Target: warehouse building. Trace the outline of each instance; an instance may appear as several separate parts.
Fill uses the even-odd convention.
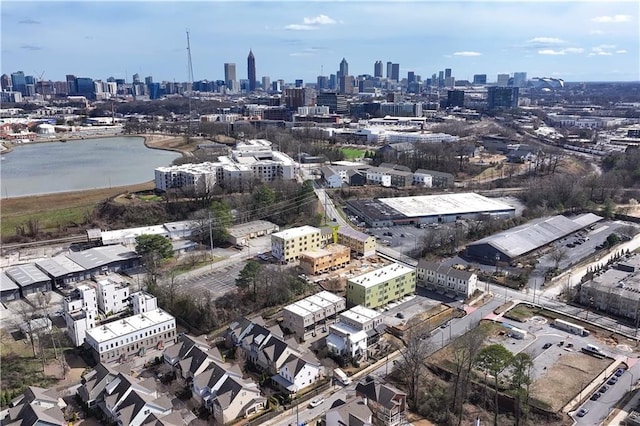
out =
[[[560,215],[537,219],[524,224],[482,239],[468,245],[465,252],[467,257],[489,264],[493,264],[497,262],[511,262],[520,257],[530,253],[566,236],[600,221],[603,218],[592,213],[588,213],[570,218]]]
[[[6,273],[2,272],[0,275],[0,302],[4,303],[7,302],[21,298],[20,297],[20,290],[18,286]]]
[[[228,231],[230,243],[236,245],[248,245],[248,240],[280,231],[278,225],[262,220],[257,220],[250,222],[236,225],[229,227]]]
[[[416,269],[395,263],[347,280],[347,301],[352,305],[361,305],[367,308],[375,309],[414,293],[416,288]]]
[[[50,277],[45,274],[33,264],[26,264],[9,268],[5,271],[7,276],[20,287],[20,293],[23,297],[40,292],[45,292],[51,290],[52,281]]]
[[[446,194],[373,199],[351,200],[346,202],[347,209],[356,215],[362,217],[369,227],[381,227],[401,225],[413,225],[454,222],[460,219],[476,219],[481,216],[488,215],[499,218],[510,218],[515,216],[515,208],[505,203],[474,193],[448,193]]]

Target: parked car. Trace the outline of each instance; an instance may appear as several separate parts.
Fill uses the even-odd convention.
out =
[[[599,399],[602,394],[600,393],[594,393],[590,398],[590,400],[595,401]]]
[[[310,401],[309,407],[314,408],[320,405],[324,402],[324,398],[322,397],[317,397]]]
[[[617,383],[618,379],[618,377],[614,376],[610,378],[607,382],[607,384],[611,385],[615,385]]]
[[[543,345],[543,349],[545,350],[551,347],[552,345],[551,343],[547,343]]]
[[[598,392],[601,393],[605,393],[609,388],[609,386],[605,385],[603,385],[599,390]]]
[[[625,371],[624,369],[617,369],[615,373],[615,377],[619,377],[623,375]]]
[[[582,417],[586,415],[589,411],[588,409],[583,407],[578,411],[576,415],[579,417]]]
[[[405,316],[404,315],[402,312],[398,312],[396,315],[397,318],[404,319]]]

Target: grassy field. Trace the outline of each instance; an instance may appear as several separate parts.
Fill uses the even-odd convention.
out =
[[[354,148],[346,147],[344,147],[340,150],[344,153],[346,161],[347,160],[351,160],[358,159],[363,157],[366,151],[367,150]]]
[[[153,181],[141,184],[128,186],[51,194],[39,196],[34,196],[3,199],[0,215],[1,226],[0,231],[2,239],[16,235],[16,227],[23,225],[30,219],[37,219],[42,232],[52,232],[84,222],[86,215],[92,212],[100,201],[122,193],[154,189]]]

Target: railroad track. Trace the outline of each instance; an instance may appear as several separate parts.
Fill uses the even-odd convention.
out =
[[[0,244],[0,250],[3,254],[8,251],[26,248],[30,248],[35,247],[69,243],[83,242],[87,241],[86,235],[75,235],[71,236],[47,240],[41,240],[23,243]]]

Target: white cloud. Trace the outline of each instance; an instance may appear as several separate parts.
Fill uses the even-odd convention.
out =
[[[591,30],[590,33],[592,35],[601,35],[605,34],[605,32],[601,30]]]
[[[286,26],[285,27],[286,30],[297,31],[307,31],[319,29],[316,26],[303,24],[290,24]]]
[[[544,49],[538,50],[538,54],[543,55],[561,55],[572,54],[583,53],[585,49],[581,48],[571,47],[572,48],[554,49]]]
[[[290,24],[283,27],[287,30],[294,31],[304,31],[317,30],[320,26],[325,25],[331,25],[339,23],[335,19],[323,14],[319,15],[314,17],[303,17],[303,24]]]
[[[588,56],[612,56],[613,54],[613,50],[616,49],[616,45],[612,45],[602,44],[591,48],[591,51]]]
[[[545,55],[565,55],[565,53],[563,49],[558,50],[550,49],[543,49],[538,51],[538,54]]]
[[[528,43],[535,44],[563,44],[564,42],[563,40],[558,38],[552,37],[535,37],[529,40],[528,39]]]
[[[458,52],[454,52],[453,55],[455,56],[472,57],[476,56],[480,56],[483,55],[479,52],[469,51],[462,51]]]
[[[592,18],[593,23],[594,22],[601,23],[620,23],[627,22],[631,21],[632,16],[628,15],[618,15],[608,16],[604,15],[606,16],[600,16]]]
[[[616,50],[615,54],[616,53],[619,54],[626,54],[627,52],[627,50],[623,49],[619,49],[621,50]]]
[[[316,25],[314,24],[322,25],[326,25],[335,24],[338,22],[337,21],[324,14],[322,14],[315,17],[309,18],[307,17],[303,18],[303,23],[309,25]]]

